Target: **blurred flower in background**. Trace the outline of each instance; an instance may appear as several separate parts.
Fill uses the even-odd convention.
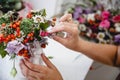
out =
[[[0,8],[1,14],[7,13],[9,11],[18,11],[24,8],[23,1],[21,0],[0,0]]]
[[[18,12],[20,16],[25,17],[27,16],[25,15],[29,12],[31,12],[29,11],[33,9],[32,4],[28,1],[30,0],[0,0],[0,16],[1,16],[8,12],[9,11],[14,11]]]
[[[98,43],[108,44],[112,44],[119,45],[120,43],[120,10],[119,8],[115,9],[106,9],[103,4],[98,3],[96,0],[90,0],[88,1],[86,2],[88,3],[75,3],[74,6],[71,7],[66,10],[65,13],[68,12],[66,13],[71,13],[73,15],[73,19],[79,23],[80,36],[87,40],[92,41]]]

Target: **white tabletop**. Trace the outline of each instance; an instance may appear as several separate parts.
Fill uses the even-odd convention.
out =
[[[84,80],[86,75],[87,75],[87,71],[88,72],[91,65],[93,61],[93,60],[89,58],[78,52],[73,51],[66,48],[60,44],[50,39],[47,41],[49,41],[48,45],[45,49],[44,51],[46,55],[51,56],[53,56],[53,59],[50,60],[54,63],[61,73],[64,79],[65,80]]]
[[[92,60],[89,58],[85,56],[80,53],[70,50],[66,48],[60,44],[56,42],[51,39],[49,39],[48,42],[49,42],[47,47],[44,50],[44,51],[46,55],[47,56],[51,56],[54,58],[50,60],[52,61],[52,63],[56,66],[62,75],[64,79],[65,80],[84,80],[86,75],[89,70],[89,68],[91,65],[93,61],[94,60]],[[19,59],[17,62],[17,67],[16,65],[18,72],[18,73],[16,77],[14,78],[11,77],[9,71],[10,73],[10,71],[12,67],[12,61],[9,60],[8,55],[6,58],[2,59],[0,57],[0,80],[25,80],[21,73],[20,74],[19,65]]]

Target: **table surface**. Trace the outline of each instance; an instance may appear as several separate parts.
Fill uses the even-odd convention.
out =
[[[44,51],[46,55],[47,56],[51,56],[54,58],[49,60],[51,60],[51,61],[57,68],[60,72],[64,79],[65,80],[83,80],[85,79],[85,75],[86,76],[93,61],[93,60],[89,58],[78,52],[73,51],[66,48],[60,44],[55,41],[54,41],[51,39],[48,40],[48,45],[44,50]],[[22,75],[20,71],[19,64],[19,58],[17,62],[16,60],[16,67],[18,71],[17,76],[14,78],[13,79],[10,75],[10,71],[12,67],[12,61],[8,59],[10,58],[7,56],[6,58],[2,59],[0,57],[0,80],[25,80],[25,79]]]

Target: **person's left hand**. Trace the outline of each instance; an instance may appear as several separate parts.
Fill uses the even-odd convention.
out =
[[[43,53],[41,56],[46,65],[47,66],[43,65],[39,65],[31,63],[30,61],[25,59],[23,61],[22,59],[20,65],[21,69],[21,70],[24,76],[27,77],[28,80],[63,80],[61,75],[57,69],[49,60]]]

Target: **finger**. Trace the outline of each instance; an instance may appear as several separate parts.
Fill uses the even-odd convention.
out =
[[[64,45],[66,42],[66,38],[64,38],[57,36],[53,36],[53,39],[58,42]],[[68,40],[67,39],[67,41],[68,41]]]
[[[67,32],[71,32],[73,27],[76,26],[76,25],[72,23],[62,22],[60,23],[53,28],[52,29],[49,33],[62,32],[63,31]]]
[[[55,67],[50,61],[44,54],[41,54],[41,56],[46,65],[50,68],[54,69]]]
[[[29,78],[34,78],[35,80],[40,77],[43,76],[42,73],[37,72],[32,70],[26,65],[25,64],[23,60],[20,64],[21,69],[24,76],[28,78],[31,77]]]
[[[70,21],[68,20],[71,19],[72,21],[72,15],[70,14],[66,14],[60,18],[60,22]]]
[[[27,67],[32,70],[38,72],[44,72],[45,70],[44,66],[39,65],[35,64],[32,63],[25,59],[24,58],[24,62]]]
[[[24,64],[23,60],[21,60],[20,65],[21,71],[24,76],[26,76],[26,71],[27,71]]]
[[[35,77],[30,76],[29,75],[28,80],[37,80]]]
[[[34,78],[36,77],[33,77],[32,73],[29,69],[24,63],[24,61],[21,61],[20,65],[23,75],[28,78],[30,76]]]

